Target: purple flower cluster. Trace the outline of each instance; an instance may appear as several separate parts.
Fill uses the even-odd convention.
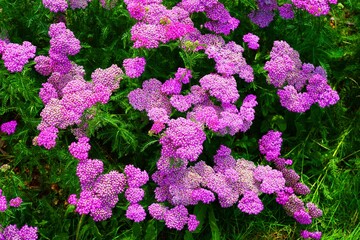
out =
[[[253,10],[248,16],[253,23],[257,25],[261,28],[267,27],[273,20],[274,14],[274,10],[276,10],[278,6],[277,5],[277,1],[275,0],[257,0],[258,9],[257,10]]]
[[[118,1],[119,0],[100,0],[100,2],[103,7],[103,8],[108,9],[114,8],[116,4]],[[92,0],[87,0],[90,1]]]
[[[211,4],[212,2],[210,1],[210,6],[205,7],[205,11],[206,15],[210,20],[204,24],[204,27],[218,34],[223,34],[228,35],[231,31],[235,30],[238,26],[240,22],[238,19],[231,17],[229,13],[223,4],[219,2],[214,3],[216,4]]]
[[[259,140],[259,145],[260,153],[264,155],[267,161],[271,161],[278,158],[281,154],[280,152],[282,144],[281,132],[271,130],[266,134]]]
[[[8,206],[17,208],[18,207],[21,205],[22,201],[23,200],[19,197],[14,198],[9,201],[9,205],[8,203],[5,196],[3,194],[2,189],[0,189],[0,212],[3,212],[7,210],[8,208]]]
[[[129,58],[124,60],[123,62],[123,66],[125,69],[125,74],[131,78],[136,78],[141,76],[145,69],[145,65],[146,63],[145,58],[141,57],[137,57],[135,58]]]
[[[216,64],[215,67],[218,73],[222,74],[226,76],[230,76],[236,74],[238,74],[240,78],[244,79],[247,82],[252,82],[254,79],[253,70],[250,65],[247,64],[245,59],[242,55],[244,49],[239,45],[232,41],[222,46],[215,46],[217,45],[208,46],[205,51],[209,58],[214,59]]]
[[[310,232],[306,230],[302,230],[300,234],[302,238],[303,237],[305,239],[313,239],[317,240],[321,239],[322,233],[318,231],[314,232]]]
[[[194,1],[184,0],[179,3],[170,10],[163,6],[159,0],[139,1],[129,0],[125,2],[131,17],[139,21],[139,22],[134,25],[131,32],[135,48],[145,47],[146,48],[154,48],[158,47],[159,43],[165,43],[171,40],[179,39],[188,34],[191,34],[197,31],[189,15],[194,12],[204,12],[210,21],[209,21],[204,24],[205,28],[218,34],[222,33],[227,35],[239,25],[239,20],[235,18],[231,17],[224,5],[216,0],[206,1]]]
[[[209,92],[209,95],[214,97],[218,100],[223,103],[233,103],[237,101],[239,97],[239,93],[238,92],[235,78],[231,76],[232,77],[223,77],[217,74],[209,74],[202,77],[199,81],[201,86],[204,90]]]
[[[304,202],[295,194],[304,195],[310,194],[310,189],[304,184],[299,182],[300,176],[292,169],[285,168],[286,166],[292,164],[292,160],[280,158],[281,142],[282,144],[281,132],[270,131],[260,139],[259,144],[260,152],[265,155],[268,161],[272,161],[275,165],[277,170],[268,170],[269,166],[263,167],[258,167],[254,172],[254,176],[258,181],[268,178],[265,184],[261,183],[260,188],[262,192],[269,193],[276,193],[277,196],[276,201],[283,206],[287,214],[293,217],[298,222],[301,224],[311,224],[313,219],[322,216],[322,212],[314,203],[308,202],[305,207]],[[264,191],[263,187],[267,189]]]
[[[78,8],[84,9],[89,5],[87,4],[93,0],[69,0],[70,7],[73,9],[80,9]]]
[[[77,143],[74,142],[70,144],[69,149],[69,151],[73,157],[77,158],[79,160],[84,160],[88,159],[88,153],[91,147],[89,143],[90,139],[87,137],[81,137],[83,138],[79,138]]]
[[[124,175],[116,171],[111,171],[107,174],[103,174],[103,163],[99,160],[86,159],[79,162],[77,169],[77,175],[79,178],[82,190],[78,199],[77,199],[75,194],[69,196],[68,202],[76,206],[76,211],[80,214],[89,214],[96,221],[102,221],[112,217],[112,210],[118,201],[118,194],[124,191],[126,184],[126,179]]]
[[[29,42],[25,40],[22,44],[22,45],[14,43],[7,43],[7,42],[0,39],[0,54],[2,54],[2,60],[4,60],[4,64],[8,71],[12,72],[20,72],[22,71],[25,64],[29,62],[29,58],[30,59],[35,57],[36,47]]]
[[[202,145],[206,138],[205,134],[201,127],[201,125],[190,120],[183,118],[179,118],[177,119],[173,119],[168,122],[168,127],[164,133],[164,135],[159,141],[162,146],[161,154],[165,157],[170,158],[179,158],[185,160],[192,161],[196,161],[199,155],[202,153],[203,147]]]
[[[284,19],[293,19],[294,17],[294,13],[292,7],[292,5],[290,4],[284,4],[278,8],[280,17],[282,17]]]
[[[325,15],[329,13],[330,9],[329,3],[330,4],[337,4],[337,0],[292,0],[292,3],[298,8],[306,10],[306,11],[315,16]]]
[[[254,107],[257,105],[256,96],[249,94],[251,95],[246,96],[239,110],[234,104],[228,103],[222,103],[221,107],[213,104],[209,99],[206,93],[206,91],[202,101],[197,99],[199,97],[197,92],[194,91],[191,96],[192,96],[194,102],[199,101],[194,107],[192,111],[187,114],[187,118],[192,119],[208,127],[209,129],[222,135],[226,134],[235,135],[238,131],[246,132],[250,127],[254,119],[255,113]],[[197,86],[191,88],[193,90],[197,89]],[[201,87],[200,89],[204,91]]]
[[[42,0],[44,7],[48,8],[51,12],[65,12],[68,7],[68,4],[66,0]]]
[[[9,135],[13,134],[15,132],[17,124],[17,121],[15,120],[11,120],[13,121],[6,122],[1,124],[0,128],[1,132],[3,132]]]
[[[194,30],[193,22],[189,17],[189,12],[177,6],[175,6],[170,10],[161,4],[161,1],[153,0],[155,1],[139,1],[129,0],[125,2],[131,17],[139,21],[131,28],[131,38],[134,42],[134,47],[139,48],[143,47],[148,48],[154,48],[158,47],[159,43],[165,43],[171,40],[175,40]]]
[[[39,94],[45,105],[40,115],[42,120],[38,127],[40,133],[35,142],[38,146],[43,146],[49,149],[56,145],[55,140],[59,129],[64,129],[72,125],[84,126],[84,121],[83,115],[84,111],[97,103],[104,104],[108,102],[112,92],[117,89],[122,78],[123,72],[118,66],[114,65],[106,69],[96,69],[92,74],[93,82],[88,82],[84,80],[85,72],[82,67],[72,64],[72,68],[68,73],[64,74],[57,72],[53,72],[49,78],[47,83],[44,83],[42,88]],[[76,157],[87,158],[86,156],[74,156]]]
[[[285,179],[280,171],[273,169],[268,166],[260,166],[256,167],[253,162],[242,159],[235,160],[231,155],[231,150],[225,146],[221,146],[214,157],[215,166],[211,167],[203,161],[198,162],[193,166],[187,167],[187,161],[178,158],[171,158],[162,156],[158,161],[157,166],[158,170],[151,177],[158,186],[155,190],[155,197],[158,202],[163,202],[167,201],[175,207],[170,209],[159,203],[155,203],[149,206],[149,212],[152,217],[158,220],[164,220],[167,227],[181,230],[187,223],[190,229],[196,229],[196,224],[192,228],[189,222],[186,206],[191,205],[195,205],[201,202],[208,204],[214,201],[217,194],[219,202],[222,207],[230,207],[237,203],[240,210],[249,214],[257,214],[262,211],[264,207],[258,196],[261,193],[272,194],[286,190],[285,183]]]
[[[73,32],[66,28],[65,23],[61,22],[55,24],[51,24],[48,33],[51,38],[50,41],[49,57],[41,56],[36,57],[35,60],[36,63],[35,68],[39,73],[46,76],[51,74],[53,72],[57,72],[62,74],[66,74],[71,70],[72,66],[71,62],[68,58],[69,55],[75,55],[81,50],[80,41],[74,36]]]
[[[339,99],[339,95],[327,84],[326,73],[324,69],[320,67],[315,67],[311,64],[302,64],[298,52],[291,48],[289,44],[284,41],[275,41],[270,56],[271,57],[270,61],[266,62],[264,69],[268,71],[269,82],[276,87],[279,88],[278,93],[281,105],[290,111],[297,112],[304,112],[310,109],[310,108],[314,103],[318,103],[320,107],[324,107],[335,104]],[[306,87],[306,91],[302,91],[304,87]]]
[[[37,231],[38,231],[37,227],[31,227],[27,225],[25,225],[19,229],[18,229],[16,225],[9,225],[6,227],[1,231],[0,232],[0,239],[9,240],[17,239],[20,240],[37,240],[38,238]],[[0,230],[2,228],[1,224],[0,226]]]
[[[167,227],[173,229],[182,230],[187,223],[189,231],[193,231],[196,229],[200,222],[197,220],[195,215],[189,214],[187,209],[186,207],[182,205],[176,206],[174,208],[170,209],[162,205],[157,203],[152,203],[148,208],[150,215],[155,219],[160,220],[164,220]]]
[[[258,40],[259,42],[259,37],[251,33],[249,33],[243,36],[243,41],[247,43],[249,48],[255,50],[257,50],[259,47]]]
[[[132,165],[127,165],[124,170],[126,176],[128,187],[125,192],[125,197],[130,203],[126,212],[126,217],[136,222],[139,222],[144,220],[146,216],[146,213],[143,207],[139,203],[143,198],[145,193],[141,186],[145,185],[149,179],[149,177],[146,171],[142,171],[138,168],[137,168]]]
[[[157,134],[162,131],[165,127],[165,123],[167,123],[169,117],[171,112],[171,106],[170,102],[165,93],[162,92],[162,88],[163,84],[159,80],[155,79],[150,79],[143,82],[142,87],[134,90],[129,93],[128,98],[131,105],[136,109],[141,111],[145,110],[151,118],[151,119],[155,121],[153,127],[151,131]],[[156,117],[160,115],[162,117]]]

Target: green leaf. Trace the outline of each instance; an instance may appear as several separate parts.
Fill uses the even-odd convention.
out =
[[[154,240],[156,239],[158,234],[157,233],[156,229],[154,225],[154,221],[152,220],[150,220],[147,225],[145,237],[145,240]]]
[[[196,230],[195,229],[195,233],[199,233],[202,229],[202,227],[204,223],[206,215],[207,209],[208,211],[208,206],[204,204],[197,204],[194,209],[194,215],[196,215],[197,220],[200,221],[200,222]]]
[[[209,216],[209,222],[212,234],[212,240],[220,240],[220,231],[217,225],[217,220],[216,220],[214,212],[212,207],[210,207],[209,212],[208,218]]]

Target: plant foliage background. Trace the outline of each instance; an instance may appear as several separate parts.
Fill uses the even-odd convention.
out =
[[[295,10],[295,19],[285,20],[278,17],[266,28],[260,28],[250,22],[246,14],[256,7],[255,1],[222,0],[232,16],[240,20],[240,26],[224,39],[242,44],[242,36],[250,31],[261,38],[259,51],[245,50],[244,55],[247,61],[254,69],[255,81],[250,84],[239,82],[238,87],[240,94],[251,93],[258,96],[255,119],[249,131],[231,136],[210,136],[204,143],[206,150],[200,158],[211,159],[221,143],[227,145],[238,158],[242,157],[258,164],[265,162],[258,149],[258,139],[271,129],[283,132],[283,157],[294,159],[293,167],[301,176],[301,181],[310,186],[311,192],[305,199],[317,203],[323,211],[323,216],[315,220],[315,225],[323,234],[323,239],[359,239],[360,179],[359,171],[360,163],[360,104],[360,44],[360,2],[355,0],[340,0],[337,5],[332,5],[330,13],[325,16],[315,17],[302,10]],[[16,119],[18,123],[15,134],[0,133],[0,187],[8,198],[20,196],[24,201],[20,208],[10,210],[0,214],[0,224],[4,226],[11,224],[37,226],[40,239],[237,239],[298,239],[301,226],[286,214],[272,196],[261,196],[266,209],[257,216],[247,215],[234,207],[223,209],[216,202],[210,205],[200,204],[192,209],[201,222],[196,232],[169,230],[164,224],[149,217],[141,223],[135,223],[125,217],[127,202],[122,197],[114,209],[112,218],[102,222],[95,222],[88,216],[81,217],[67,201],[70,194],[79,192],[80,188],[76,172],[77,160],[68,152],[68,146],[75,140],[70,132],[60,132],[56,147],[50,150],[33,145],[33,138],[38,135],[37,125],[41,122],[40,113],[44,106],[39,97],[39,91],[46,78],[37,73],[34,68],[35,63],[31,60],[20,73],[11,73],[0,63],[0,123]],[[125,165],[130,164],[153,173],[160,155],[159,136],[148,134],[151,124],[145,113],[133,109],[126,96],[133,90],[140,87],[143,81],[155,77],[163,81],[173,76],[179,66],[191,68],[195,80],[214,70],[214,62],[202,53],[185,55],[178,47],[178,43],[174,41],[154,49],[132,49],[130,30],[136,21],[131,19],[124,3],[120,1],[110,10],[105,9],[96,1],[91,1],[86,9],[69,10],[64,13],[53,13],[44,7],[41,1],[24,0],[10,1],[0,0],[0,23],[1,37],[9,36],[11,42],[18,43],[29,41],[37,47],[37,55],[47,55],[49,48],[48,27],[60,18],[66,18],[67,26],[80,41],[82,47],[80,53],[70,59],[85,68],[87,81],[95,68],[106,68],[113,64],[121,66],[124,59],[139,56],[145,57],[147,64],[143,76],[134,79],[124,78],[108,104],[96,106],[96,116],[89,121],[90,157],[104,161],[105,172],[112,170],[122,171]],[[280,106],[276,90],[266,82],[266,73],[263,68],[275,40],[285,40],[300,53],[301,60],[326,69],[330,86],[339,93],[340,101],[333,106],[325,108],[314,106],[307,112],[300,114],[291,112]],[[155,184],[151,182],[145,186],[146,195],[141,205],[148,206],[153,202]],[[194,13],[195,24],[201,23],[205,16]],[[168,7],[174,6],[178,1],[162,1]]]

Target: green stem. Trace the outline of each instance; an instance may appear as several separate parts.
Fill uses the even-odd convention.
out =
[[[77,226],[76,235],[76,240],[80,239],[79,238],[79,234],[82,223],[85,215],[83,214],[82,214],[78,224]]]

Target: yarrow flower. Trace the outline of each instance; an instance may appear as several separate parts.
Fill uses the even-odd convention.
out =
[[[292,7],[292,5],[290,4],[284,4],[278,8],[280,17],[282,17],[284,19],[293,19],[294,17],[294,13]]]
[[[123,67],[124,65],[126,75],[130,77],[131,78],[136,78],[141,76],[145,69],[145,65],[146,63],[145,58],[141,57],[138,57],[134,58],[129,58],[124,60],[123,63]]]
[[[19,229],[18,229],[16,225],[9,225],[3,229],[2,234],[0,231],[0,239],[5,239],[3,240],[12,239],[26,239],[37,240],[38,238],[37,231],[38,231],[37,227],[31,227],[27,225],[25,225]]]
[[[301,237],[303,237],[305,239],[313,239],[317,240],[321,239],[322,233],[318,231],[314,232],[310,232],[307,230],[302,230],[300,233]]]
[[[320,67],[315,68],[312,64],[302,64],[298,52],[291,48],[289,44],[284,41],[275,41],[270,54],[271,59],[265,63],[264,69],[268,71],[269,78],[269,82],[276,87],[279,88],[278,93],[281,105],[290,111],[295,112],[304,112],[310,109],[313,103],[318,103],[321,108],[335,104],[339,99],[337,92],[331,89],[331,87],[327,84],[326,73],[324,69]],[[302,90],[306,87],[306,91]]]
[[[126,213],[126,217],[129,219],[134,221],[135,222],[140,222],[144,220],[146,216],[146,213],[144,209],[140,204],[134,203],[128,206]]]
[[[65,12],[68,6],[68,5],[66,0],[42,0],[43,3],[45,7],[49,9],[50,11],[55,12]]]
[[[312,1],[296,0],[292,0],[292,3],[298,8],[306,10],[306,11],[315,16],[325,15],[329,13],[330,9],[329,3],[330,4],[337,4],[337,0],[320,0]]]
[[[6,44],[4,49],[2,53],[2,59],[4,60],[4,64],[7,69],[11,72],[20,72],[22,71],[25,64],[28,63],[29,59],[35,57],[36,47],[29,42],[28,41],[24,41],[21,45],[13,43],[10,43]]]
[[[9,135],[13,134],[15,132],[17,124],[17,121],[15,120],[13,120],[8,122],[2,123],[0,128],[2,132],[7,133]]]
[[[162,146],[161,154],[165,157],[169,157],[178,158],[191,161],[196,161],[199,155],[201,154],[203,147],[202,145],[206,138],[206,136],[200,125],[187,119],[181,118],[176,119],[169,120],[168,126],[163,137],[160,139],[160,143]]]
[[[91,140],[87,137],[83,137],[79,139],[77,143],[75,142],[71,143],[69,147],[69,151],[72,155],[74,157],[80,160],[86,160],[88,157],[88,153],[91,147],[89,143],[89,140]]]
[[[78,8],[84,9],[89,5],[87,4],[93,0],[69,0],[70,7],[73,9],[80,9]]]
[[[259,47],[258,40],[259,42],[259,37],[251,33],[249,33],[243,36],[243,41],[249,44],[248,45],[248,46],[250,49],[257,50]]]
[[[268,133],[263,136],[262,137],[259,141],[259,148],[261,153],[265,155],[266,160],[271,161],[272,161],[280,156],[280,152],[282,143],[282,139],[281,137],[282,133],[277,131],[270,130]]]
[[[9,205],[12,207],[19,207],[23,201],[20,197],[15,197],[17,198],[14,198],[9,201]]]

